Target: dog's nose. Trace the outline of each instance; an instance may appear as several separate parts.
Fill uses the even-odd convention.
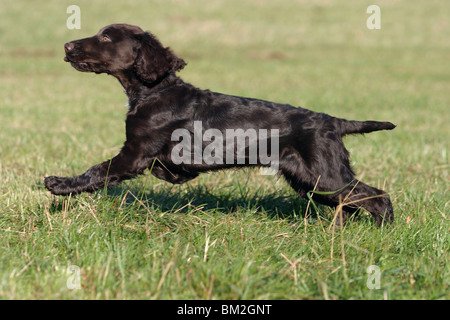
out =
[[[73,43],[69,43],[71,42],[67,43],[64,44],[65,52],[69,52],[73,50],[74,47]]]

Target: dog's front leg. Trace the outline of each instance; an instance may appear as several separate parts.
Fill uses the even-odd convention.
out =
[[[46,177],[44,181],[45,186],[52,194],[61,195],[77,194],[83,192],[92,192],[112,184],[117,184],[124,180],[133,178],[142,173],[150,165],[153,158],[145,155],[141,153],[141,148],[130,143],[126,143],[119,154],[110,160],[104,162],[94,166],[89,169],[84,173],[78,176],[72,177],[56,177],[54,176]]]

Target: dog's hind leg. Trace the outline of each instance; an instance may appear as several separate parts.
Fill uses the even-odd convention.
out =
[[[394,220],[394,215],[391,201],[389,195],[384,191],[370,186],[360,181],[355,181],[352,186],[347,188],[348,192],[344,204],[344,209],[350,210],[361,207],[370,212],[379,226],[386,223],[392,224]],[[345,205],[346,202],[349,205]]]
[[[394,219],[393,208],[388,194],[382,190],[369,186],[361,181],[353,180],[346,182],[341,182],[340,187],[336,187],[335,180],[333,182],[333,186],[328,185],[331,180],[324,177],[317,177],[316,182],[308,181],[300,176],[283,170],[283,175],[287,181],[300,197],[306,198],[309,191],[313,200],[321,204],[336,208],[342,209],[342,214],[339,212],[337,223],[339,224],[344,223],[346,219],[360,208],[364,209],[371,213],[378,225],[385,223],[392,223]]]
[[[318,202],[330,205],[334,205],[342,210],[342,221],[338,215],[338,224],[343,223],[352,214],[358,211],[361,207],[371,213],[375,220],[377,225],[380,226],[386,223],[393,223],[394,219],[393,210],[389,195],[382,190],[375,188],[355,179],[336,192],[328,194],[317,194],[313,196]],[[323,190],[323,186],[319,186],[319,190]]]

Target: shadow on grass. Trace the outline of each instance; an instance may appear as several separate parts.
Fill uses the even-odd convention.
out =
[[[225,214],[229,214],[237,212],[248,212],[266,215],[271,218],[278,218],[292,220],[298,217],[304,217],[308,206],[308,201],[292,195],[283,195],[274,193],[262,195],[252,192],[241,194],[234,192],[221,193],[219,190],[213,190],[201,185],[196,185],[180,190],[178,186],[166,187],[157,190],[153,190],[130,188],[123,186],[115,186],[106,190],[106,195],[110,197],[119,198],[127,204],[131,204],[137,202],[147,207],[160,212],[173,212],[186,214],[193,211],[192,208],[200,208],[204,212]],[[313,219],[317,219],[317,214],[311,204],[308,216]]]

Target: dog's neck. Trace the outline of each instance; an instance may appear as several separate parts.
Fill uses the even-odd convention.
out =
[[[112,75],[117,78],[123,87],[125,92],[128,97],[128,106],[130,110],[135,107],[136,103],[155,92],[162,90],[162,89],[183,81],[173,73],[175,72],[169,72],[165,74],[159,78],[155,81],[150,83],[146,83],[141,80],[133,70],[124,70],[110,75]]]

